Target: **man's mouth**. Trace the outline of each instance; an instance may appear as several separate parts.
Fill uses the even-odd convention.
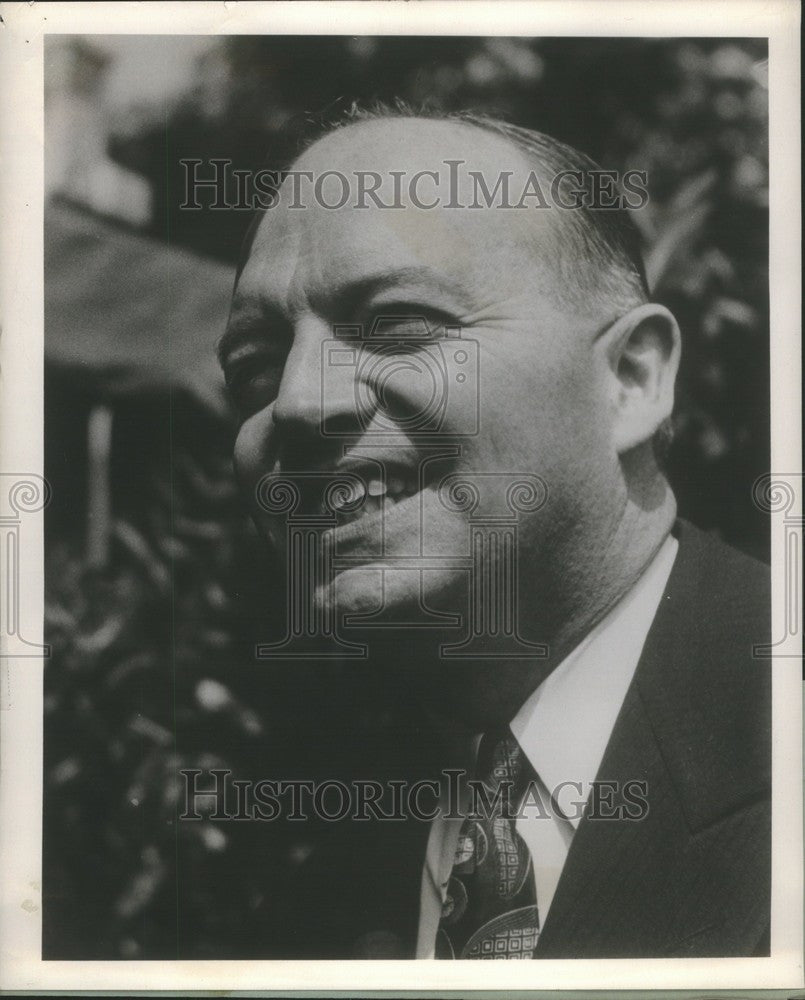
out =
[[[322,539],[328,539],[342,551],[344,546],[361,548],[368,542],[373,552],[378,544],[382,547],[390,537],[389,532],[400,538],[415,537],[423,516],[423,496],[435,485],[439,473],[444,476],[444,457],[452,458],[452,454],[436,456],[438,460],[424,459],[412,449],[406,454],[396,454],[359,455],[349,452],[330,468],[278,471],[277,475],[293,482],[299,501],[290,515],[291,519],[305,522],[321,531]],[[283,516],[273,515],[266,524],[267,532],[278,546],[284,545]]]
[[[374,475],[370,477],[354,474],[354,481],[345,489],[336,493],[329,502],[336,515],[336,523],[338,527],[360,522],[388,513],[401,501],[418,493],[420,486],[413,475],[391,474],[381,477]]]

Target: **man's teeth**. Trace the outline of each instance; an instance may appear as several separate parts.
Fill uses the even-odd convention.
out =
[[[340,523],[345,523],[382,510],[384,506],[394,504],[405,497],[413,495],[416,489],[408,487],[402,478],[390,477],[385,480],[371,479],[366,482],[355,483],[351,488],[333,497],[330,504],[338,515]]]

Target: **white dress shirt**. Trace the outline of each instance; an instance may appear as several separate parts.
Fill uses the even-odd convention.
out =
[[[535,803],[516,819],[516,829],[526,842],[533,858],[540,925],[544,924],[592,783],[596,776],[670,574],[678,547],[677,540],[669,536],[635,585],[528,698],[509,725],[536,773],[544,808]],[[448,805],[444,803],[439,815],[432,822],[422,876],[417,958],[433,958],[437,931],[463,819],[443,817]],[[455,762],[472,774],[480,735],[464,749],[464,759]],[[558,792],[552,806],[552,793]]]

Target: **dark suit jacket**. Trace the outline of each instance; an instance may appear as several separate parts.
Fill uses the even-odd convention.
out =
[[[770,661],[753,657],[753,646],[769,641],[770,577],[768,568],[736,552],[683,521],[674,529],[680,543],[678,555],[597,777],[622,784],[637,779],[647,783],[648,814],[642,820],[584,818],[578,827],[535,953],[535,958],[588,958],[741,956],[768,954],[770,913]],[[343,825],[300,871],[292,896],[268,932],[275,938],[265,942],[272,956],[310,958],[413,958],[418,924],[420,886],[428,823]]]

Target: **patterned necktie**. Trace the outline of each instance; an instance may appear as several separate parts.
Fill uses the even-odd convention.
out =
[[[435,957],[465,959],[531,959],[540,933],[534,872],[530,852],[514,826],[517,809],[534,773],[509,728],[504,731],[485,735],[479,749],[477,775],[488,791],[485,797],[492,808],[488,809],[480,796],[478,814],[467,818],[462,825],[436,940]]]

